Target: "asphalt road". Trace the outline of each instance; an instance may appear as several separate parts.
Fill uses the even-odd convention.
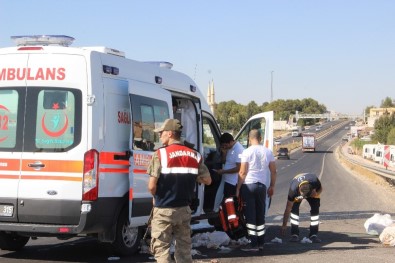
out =
[[[390,213],[395,220],[395,190],[384,183],[374,181],[343,167],[339,162],[337,156],[337,148],[345,131],[340,129],[324,139],[319,141],[317,153],[303,153],[299,151],[291,153],[291,160],[277,160],[278,176],[275,192],[267,219],[267,230],[265,247],[263,252],[253,253],[245,253],[238,247],[232,247],[228,250],[210,249],[202,247],[196,248],[201,254],[193,257],[195,262],[238,262],[242,261],[255,262],[377,262],[392,262],[395,254],[395,247],[384,247],[379,241],[378,236],[371,236],[366,233],[364,226],[365,221],[376,213]],[[320,219],[320,231],[319,235],[323,242],[319,244],[288,243],[289,236],[281,237],[279,232],[289,184],[292,177],[301,172],[312,172],[318,174],[323,184]],[[0,263],[11,263],[56,262],[60,263],[75,262],[155,262],[148,254],[141,254],[129,257],[113,258],[111,252],[103,245],[90,238],[76,238],[65,241],[58,240],[54,238],[40,238],[36,240],[31,240],[23,250],[16,252],[0,251]],[[308,205],[302,203],[301,210],[301,237],[308,236],[309,212]],[[282,238],[283,243],[270,243],[275,237]]]

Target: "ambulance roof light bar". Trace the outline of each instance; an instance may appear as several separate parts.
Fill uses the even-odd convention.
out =
[[[18,46],[35,46],[40,45],[44,46],[55,45],[63,46],[67,47],[71,45],[75,39],[72,37],[64,35],[27,35],[25,36],[11,36],[11,38],[15,43]]]

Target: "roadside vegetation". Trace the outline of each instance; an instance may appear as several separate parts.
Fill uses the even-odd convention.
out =
[[[327,111],[327,107],[308,97],[307,99],[298,100],[276,100],[272,102],[266,102],[259,106],[253,100],[247,105],[238,104],[233,100],[225,102],[221,102],[215,105],[214,115],[220,125],[222,130],[234,133],[240,130],[243,124],[252,116],[258,113],[266,111],[274,111],[274,120],[288,120],[295,115],[296,111],[307,114],[321,114]],[[302,123],[299,124],[303,126],[316,124],[314,119],[303,121],[301,118]]]

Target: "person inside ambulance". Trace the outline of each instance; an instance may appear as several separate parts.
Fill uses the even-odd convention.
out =
[[[181,113],[179,107],[179,102],[174,96],[172,99],[172,103],[173,113],[174,119],[176,119],[180,121],[181,124]],[[194,148],[195,146],[195,144],[190,142],[186,140],[181,138],[181,142],[186,146],[190,148]]]
[[[143,130],[141,122],[135,122],[137,121],[133,122],[133,149],[138,150],[142,150],[142,136]]]
[[[173,97],[172,100],[173,115],[175,119],[178,119],[181,123],[181,112],[179,110],[179,103],[177,99]]]
[[[144,138],[142,141],[142,145],[141,145],[143,150],[149,151],[153,151],[155,146],[154,143],[151,142],[151,141]]]

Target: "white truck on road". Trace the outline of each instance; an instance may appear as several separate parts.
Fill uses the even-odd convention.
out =
[[[308,151],[311,152],[315,152],[316,145],[316,141],[315,134],[313,133],[303,133],[302,136],[302,151],[304,152]]]
[[[297,137],[301,136],[303,130],[301,126],[294,126],[291,131],[291,136],[293,137]]]

